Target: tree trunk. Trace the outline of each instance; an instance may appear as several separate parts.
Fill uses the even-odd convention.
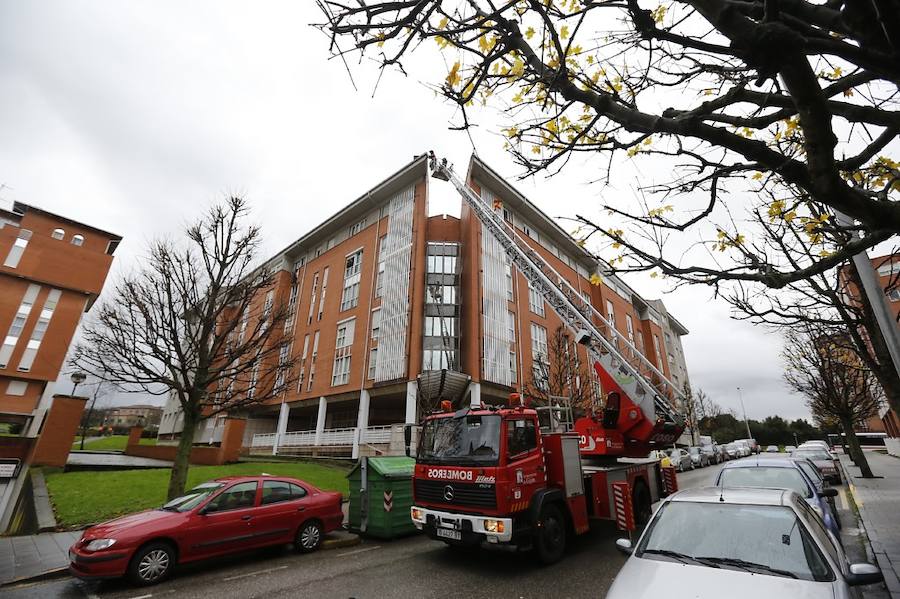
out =
[[[186,411],[184,413],[183,427],[178,446],[178,448],[171,472],[167,495],[168,501],[184,494],[189,466],[189,460],[196,429],[199,419],[195,416]]]
[[[844,423],[843,426],[847,438],[851,453],[851,457],[856,465],[860,468],[862,478],[873,478],[874,476],[869,466],[865,455],[861,447],[851,424]]]

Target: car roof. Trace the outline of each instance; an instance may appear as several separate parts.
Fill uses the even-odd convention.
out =
[[[735,468],[768,467],[795,468],[793,461],[784,457],[766,457],[761,456],[745,458],[739,461],[729,462],[725,464],[724,469]]]
[[[282,476],[267,474],[262,474],[258,475],[232,475],[220,477],[212,480],[216,482],[226,483],[237,482],[243,482],[258,481],[262,479],[291,480],[298,480],[293,477],[287,476]]]
[[[783,506],[790,505],[790,497],[795,491],[783,489],[744,487],[727,488],[717,487],[703,487],[683,490],[672,495],[668,500],[674,502],[721,503]]]

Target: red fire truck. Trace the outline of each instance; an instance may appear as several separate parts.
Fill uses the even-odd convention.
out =
[[[433,176],[452,182],[487,229],[498,239],[510,259],[586,348],[605,394],[604,400],[572,424],[568,409],[556,406],[529,408],[525,399],[513,393],[509,406],[471,406],[453,411],[446,401],[441,412],[426,416],[420,431],[413,483],[414,501],[410,514],[415,525],[431,537],[458,546],[482,544],[533,547],[541,561],[549,564],[563,557],[568,536],[587,532],[590,518],[611,519],[619,515],[641,526],[649,520],[652,503],[675,487],[673,476],[664,477],[658,461],[645,458],[650,450],[670,445],[681,433],[684,423],[669,402],[679,397],[679,390],[546,262],[489,206],[455,175],[450,165],[431,156]],[[620,522],[621,527],[634,527],[631,522]],[[408,453],[411,430],[407,429]]]

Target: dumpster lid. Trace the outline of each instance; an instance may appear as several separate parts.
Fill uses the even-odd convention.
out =
[[[368,458],[368,466],[385,478],[411,478],[414,471],[415,461],[413,458],[404,456],[398,456],[394,457],[372,457]],[[347,475],[348,477],[354,472],[360,468],[360,463],[358,462]]]

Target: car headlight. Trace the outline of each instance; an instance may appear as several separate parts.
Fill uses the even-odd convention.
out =
[[[484,522],[484,527],[487,532],[496,533],[502,533],[505,531],[505,527],[504,522],[498,520],[490,519],[486,519]]]
[[[85,548],[86,551],[98,551],[106,549],[112,546],[116,543],[116,539],[96,539],[89,542]]]
[[[411,507],[411,520],[418,522],[424,522],[425,518],[424,517],[424,512],[420,509],[416,507]]]

